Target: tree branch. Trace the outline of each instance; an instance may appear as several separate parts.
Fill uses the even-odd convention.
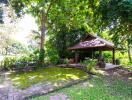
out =
[[[47,18],[49,11],[54,3],[55,3],[56,0],[53,0],[50,4],[48,8],[46,13],[45,18],[47,21]]]

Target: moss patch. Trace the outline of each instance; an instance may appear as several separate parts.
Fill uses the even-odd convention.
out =
[[[73,80],[77,80],[81,78],[81,79],[83,78],[87,78],[88,75],[86,75],[88,74],[78,69],[72,68],[63,68],[53,67],[49,67],[51,68],[47,68],[39,69],[35,71],[24,73],[18,73],[20,74],[12,73],[10,76],[10,77],[13,83],[13,85],[21,89],[24,89],[29,87],[35,84],[40,83],[53,83],[53,84],[57,82],[63,81],[65,82]]]

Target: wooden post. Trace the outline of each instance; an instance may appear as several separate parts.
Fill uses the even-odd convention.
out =
[[[77,51],[75,53],[75,63],[79,63],[78,62],[79,55]]]
[[[114,47],[112,51],[113,55],[113,59],[112,57],[113,63],[114,65],[115,63],[115,50]]]
[[[99,53],[99,57],[103,56],[102,55],[102,50],[100,50]]]

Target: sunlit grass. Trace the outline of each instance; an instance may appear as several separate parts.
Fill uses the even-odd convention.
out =
[[[89,83],[88,84],[87,86],[83,86],[82,83],[80,84],[75,85],[68,88],[65,88],[61,90],[57,91],[53,93],[48,94],[43,96],[35,97],[37,98],[32,98],[32,100],[50,100],[50,96],[52,96],[56,95],[60,93],[62,93],[68,96],[70,100],[131,100],[132,96],[132,82],[130,81],[126,82],[122,80],[115,78],[114,77],[110,78],[108,76],[104,76],[100,75],[100,76],[95,77],[85,82],[85,83]]]
[[[39,69],[35,71],[24,73],[18,73],[20,74],[12,73],[10,76],[10,77],[13,83],[13,85],[21,89],[24,89],[29,87],[35,84],[40,83],[53,83],[63,81],[67,82],[73,80],[77,80],[81,78],[81,79],[83,78],[87,78],[87,74],[84,72],[78,69],[70,68],[61,68],[55,67],[51,67],[49,68],[45,68]]]

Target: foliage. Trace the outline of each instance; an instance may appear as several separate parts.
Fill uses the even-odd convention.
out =
[[[11,3],[11,6],[15,9],[15,13],[16,13],[18,17],[23,16],[21,15],[25,13],[21,10],[24,8],[23,0],[10,0],[9,3],[10,5]]]
[[[41,34],[40,36],[41,41],[40,46],[41,49],[45,49],[42,47],[44,46],[46,30],[48,34],[51,38],[49,39],[55,42],[51,42],[56,44],[54,44],[55,49],[57,49],[57,51],[60,57],[63,58],[67,55],[69,56],[66,49],[67,49],[67,46],[72,46],[70,45],[77,41],[73,39],[76,38],[80,38],[80,34],[76,34],[76,36],[74,32],[79,30],[82,28],[88,32],[92,32],[95,30],[98,30],[95,23],[96,23],[100,22],[94,18],[93,18],[95,10],[91,9],[97,7],[99,2],[96,0],[93,2],[85,0],[76,0],[76,2],[74,2],[71,0],[52,0],[47,1],[43,0],[11,0],[11,4],[14,9],[15,9],[16,13],[20,14],[21,15],[20,13],[29,13],[33,15],[36,19],[36,21],[38,24],[39,30]],[[59,42],[60,42],[59,45],[60,46],[58,49],[58,45],[55,45]],[[73,42],[68,42],[68,40],[74,41]],[[84,33],[86,33],[85,31]],[[70,44],[68,43],[72,43]],[[94,29],[93,28],[94,26]],[[73,35],[70,35],[71,34]],[[63,53],[60,53],[61,52]]]
[[[6,37],[4,38],[2,34],[1,37],[2,37],[5,39],[3,40],[2,41],[3,44],[0,45],[2,48],[0,51],[2,55],[3,54],[7,55],[8,53],[8,55],[13,54],[22,54],[26,53],[24,54],[28,53],[26,46],[21,43],[20,42],[7,37],[6,39]]]
[[[13,73],[10,75],[11,81],[12,79],[13,85],[14,85],[19,88],[21,89],[25,89],[33,85],[38,84],[42,84],[40,83],[46,84],[50,82],[50,83],[54,85],[55,84],[59,84],[59,82],[64,81],[64,82],[68,82],[72,80],[76,80],[83,79],[87,78],[88,75],[84,72],[78,69],[67,68],[51,67],[49,68],[42,69],[42,68],[35,71],[30,72],[26,73]],[[17,84],[18,83],[20,84]]]
[[[131,36],[132,28],[132,12],[131,14],[132,8],[132,1],[130,0],[101,0],[100,3],[99,9],[99,13],[103,16],[101,17],[102,21],[101,26],[103,29],[109,29],[111,35],[112,33],[113,37],[112,39],[118,49],[123,51],[123,49],[128,51],[128,56],[131,63],[131,57],[130,50],[132,43],[131,45],[132,41],[132,37],[131,39],[132,35]]]
[[[32,30],[30,34],[28,36],[29,41],[28,42],[28,48],[31,53],[36,52],[36,50],[39,54],[39,48],[37,47],[39,47],[40,33],[38,31],[34,30]]]
[[[4,60],[4,65],[3,65],[5,69],[8,69],[9,70],[13,68],[16,62],[16,57],[5,57]]]
[[[58,62],[59,58],[72,58],[74,54],[68,51],[67,48],[75,44],[84,37],[86,32],[94,34],[97,33],[99,36],[104,37],[109,40],[114,42],[116,47],[119,51],[125,52],[127,51],[129,56],[128,56],[131,60],[130,50],[132,41],[130,33],[131,33],[132,25],[131,26],[132,21],[131,14],[132,8],[132,4],[131,0],[93,0],[95,1],[87,0],[76,0],[74,3],[73,0],[48,0],[50,1],[44,0],[10,0],[10,2],[12,6],[15,10],[18,15],[20,15],[24,13],[29,13],[34,17],[35,17],[36,21],[38,24],[39,32],[38,30],[39,35],[38,36],[40,40],[41,38],[40,46],[41,50],[40,51],[40,57],[42,61],[44,56],[49,59],[53,61]],[[44,47],[42,46],[46,46],[43,44],[50,44],[53,49],[56,49],[54,50],[46,51],[44,52],[48,54],[42,54],[43,49],[48,50],[51,48]],[[48,38],[48,42],[45,43],[45,38],[45,34]],[[106,54],[105,56],[109,57],[111,56]],[[52,53],[53,55],[53,59],[52,57]],[[50,56],[50,57],[46,57],[46,56]]]
[[[77,43],[81,40],[84,39],[85,35],[86,37],[86,31],[83,29],[78,29],[80,30],[76,29],[73,29],[69,31],[66,29],[66,25],[65,27],[60,28],[60,31],[55,33],[51,35],[49,33],[49,37],[50,35],[48,42],[47,40],[47,44],[49,44],[53,47],[52,48],[56,49],[57,53],[58,54],[60,58],[69,58],[74,56],[72,52],[69,52],[68,48],[71,46],[72,46]],[[63,29],[65,28],[66,30]],[[47,49],[48,51],[48,48]]]
[[[62,63],[67,64],[69,63],[69,60],[67,58],[63,60],[65,61]]]
[[[39,58],[41,64],[44,60],[44,57],[45,51],[46,50],[42,49],[40,51]]]
[[[87,59],[89,60],[85,60],[81,63],[84,64],[87,66],[87,70],[91,72],[93,71],[96,66],[97,62],[98,61],[91,59]]]
[[[102,18],[105,20],[107,20],[107,24],[113,24],[110,22],[114,22],[115,21],[116,23],[117,19],[121,25],[122,23],[122,25],[126,23],[132,23],[132,15],[131,10],[132,12],[132,8],[131,4],[132,6],[132,1],[130,0],[108,0],[110,1],[106,0],[101,0],[100,7],[101,12],[102,14]]]
[[[25,47],[19,42],[15,40],[14,40],[12,36],[16,33],[17,33],[18,28],[18,24],[17,22],[18,18],[16,18],[14,13],[11,7],[9,6],[3,5],[2,7],[0,4],[0,9],[4,10],[3,11],[2,15],[3,19],[3,24],[0,24],[0,42],[1,40],[0,49],[0,53],[3,54],[7,54],[5,55],[10,54],[14,54],[19,52],[20,53],[24,51],[26,51]]]
[[[71,87],[61,89],[52,93],[50,93],[46,95],[41,96],[37,96],[31,99],[32,100],[49,100],[51,96],[54,96],[59,94],[62,93],[66,95],[67,95],[68,99],[73,100],[101,100],[99,99],[104,100],[131,100],[132,96],[131,95],[132,85],[130,80],[128,81],[127,82],[115,77],[111,78],[106,76],[99,76],[101,75],[94,77],[91,79],[79,84],[71,86]]]
[[[104,51],[106,52],[103,52],[103,56],[105,61],[110,63],[111,62],[112,64],[112,52],[108,51]],[[118,58],[117,55],[116,58]]]
[[[14,56],[9,56],[8,58],[8,56],[4,58],[3,63],[2,67],[3,65],[3,68],[10,70],[14,68],[19,68],[26,67],[27,63],[27,62],[36,61],[38,60],[38,57],[35,55],[23,55],[21,56],[16,56],[18,57]]]
[[[60,60],[60,57],[59,57],[57,52],[55,48],[53,47],[52,46],[50,43],[46,43],[45,47],[46,45],[46,60],[50,62],[51,63],[55,64],[59,64]]]

